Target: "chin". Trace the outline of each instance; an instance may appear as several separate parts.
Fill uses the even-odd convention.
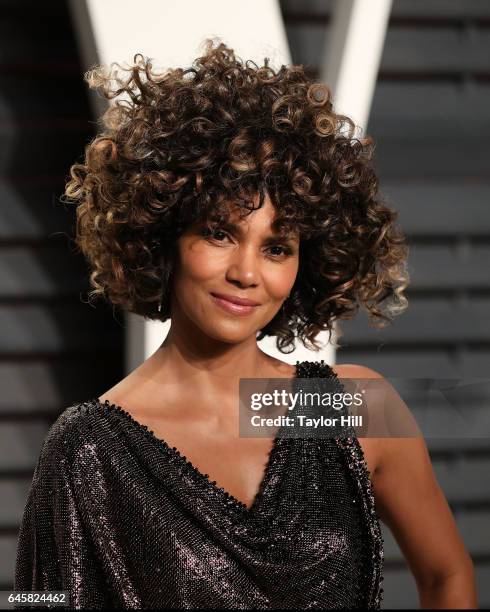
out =
[[[256,333],[255,327],[251,329],[245,329],[245,325],[240,329],[237,325],[235,329],[231,329],[232,325],[228,329],[213,327],[215,328],[208,328],[210,327],[203,328],[203,332],[212,339],[220,342],[232,344],[237,344],[248,340],[251,336],[255,337],[257,332]]]

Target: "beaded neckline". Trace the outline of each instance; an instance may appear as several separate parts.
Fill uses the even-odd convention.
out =
[[[276,453],[282,452],[279,445],[291,439],[275,436],[261,482],[251,506],[249,507],[210,479],[208,474],[203,473],[175,447],[171,447],[165,440],[156,436],[148,427],[139,422],[120,406],[112,404],[108,401],[102,402],[97,398],[79,404],[78,410],[84,405],[88,408],[97,408],[125,418],[141,433],[148,437],[149,441],[164,451],[171,462],[190,475],[212,496],[236,515],[233,519],[236,528],[241,530],[253,525],[256,519],[261,527],[263,519],[267,514],[264,502],[270,481],[274,474],[273,469],[276,463]],[[383,590],[381,586],[384,555],[382,533],[376,512],[374,494],[363,450],[353,430],[351,435],[334,439],[337,446],[342,453],[345,463],[350,471],[360,498],[365,524],[370,534],[372,566],[368,598],[370,608],[379,609],[383,598]],[[336,372],[322,360],[320,361],[297,361],[295,376],[291,379],[321,377],[340,382]],[[283,454],[282,459],[287,459]]]
[[[91,404],[122,416],[138,430],[142,432],[149,440],[165,452],[167,456],[178,462],[211,492],[222,497],[229,507],[243,515],[252,516],[256,511],[262,499],[267,488],[267,484],[272,473],[272,468],[281,444],[285,439],[280,435],[281,427],[274,438],[270,449],[261,481],[251,505],[247,505],[223,488],[218,486],[217,481],[211,479],[209,474],[203,472],[198,468],[184,455],[175,446],[171,446],[165,439],[158,436],[145,425],[136,419],[120,405],[112,404],[107,400],[101,402],[97,396],[90,400]],[[338,378],[333,370],[324,360],[311,362],[297,360],[292,381],[303,376],[309,378],[319,374],[322,369],[328,372],[327,377]]]

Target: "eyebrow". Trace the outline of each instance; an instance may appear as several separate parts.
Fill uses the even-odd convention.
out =
[[[284,232],[280,232],[270,236],[266,239],[266,243],[269,244],[276,243],[280,241],[289,240],[293,240],[299,236],[293,232],[286,233]],[[225,229],[231,232],[239,233],[243,232],[240,226],[230,221],[226,220],[218,221],[212,222],[212,224],[216,224]]]

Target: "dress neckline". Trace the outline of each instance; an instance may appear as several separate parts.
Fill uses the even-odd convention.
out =
[[[96,396],[89,402],[97,407],[104,410],[121,416],[134,427],[134,429],[142,433],[171,459],[179,464],[190,473],[206,489],[215,496],[221,498],[226,505],[244,517],[253,517],[258,511],[266,492],[272,474],[277,454],[282,444],[286,439],[279,434],[284,426],[279,427],[273,440],[269,451],[261,480],[250,507],[224,488],[219,486],[216,480],[212,480],[209,474],[203,472],[175,447],[170,445],[164,438],[157,435],[145,425],[136,419],[120,405],[111,403],[107,400],[102,401]],[[296,360],[294,376],[285,380],[298,380],[302,366],[306,365],[305,377],[311,377],[310,365],[327,367],[331,376],[336,376],[334,370],[323,361],[319,362],[300,361]]]

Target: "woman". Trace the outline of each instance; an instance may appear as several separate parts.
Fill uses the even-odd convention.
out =
[[[476,606],[472,564],[458,534],[452,515],[435,479],[423,439],[337,437],[323,439],[238,436],[238,381],[245,378],[303,379],[375,378],[381,375],[361,365],[328,366],[322,361],[297,362],[295,367],[262,352],[256,341],[273,334],[282,353],[294,348],[294,338],[317,350],[316,335],[364,305],[374,322],[384,323],[406,307],[406,245],[395,223],[396,214],[378,200],[376,176],[370,164],[372,143],[355,139],[352,121],[333,112],[328,88],[310,82],[300,65],[277,70],[240,61],[228,47],[208,41],[205,54],[188,70],[175,69],[155,76],[150,63],[138,55],[127,77],[97,69],[87,79],[110,99],[124,94],[105,114],[106,130],[87,146],[84,163],[73,165],[65,194],[77,203],[77,242],[92,265],[92,296],[102,296],[123,309],[154,320],[171,320],[171,330],[160,348],[138,368],[99,397],[73,404],[60,415],[45,439],[28,498],[19,539],[15,589],[68,590],[71,607],[173,608],[180,609],[225,608],[380,608],[383,551],[379,517],[392,529],[414,574],[425,608]]]

